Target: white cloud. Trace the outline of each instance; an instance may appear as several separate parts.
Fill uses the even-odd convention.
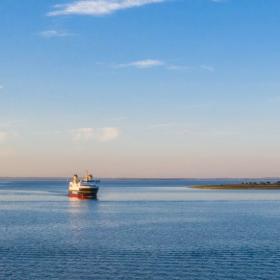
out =
[[[46,30],[41,32],[40,31],[39,35],[45,38],[64,37],[71,36],[74,34],[72,34],[64,31],[50,30]]]
[[[0,86],[0,90],[4,88],[1,84]]]
[[[171,70],[180,71],[178,70],[185,71],[193,71],[201,69],[210,72],[214,72],[215,68],[213,66],[207,65],[203,65],[190,67],[190,66],[182,64],[171,64],[167,62],[161,60],[153,59],[146,59],[142,60],[134,61],[127,63],[113,65],[114,68],[124,68],[133,67],[139,69],[148,69],[153,68],[160,67],[167,70]]]
[[[140,7],[146,5],[164,2],[165,0],[79,0],[66,4],[55,5],[54,10],[48,13],[48,16],[74,15],[88,15],[95,16],[106,15],[111,14],[117,11],[132,8]]]
[[[72,131],[73,140],[78,142],[81,141],[88,141],[94,138],[95,134],[95,130],[92,128],[80,128]]]
[[[159,68],[167,70],[180,71],[189,71],[187,72],[202,70],[210,72],[215,72],[215,68],[213,66],[204,64],[196,66],[191,66],[193,67],[183,64],[172,64],[166,61],[155,59],[142,59],[144,60],[139,60],[133,61],[126,63],[115,64],[111,64],[110,67],[115,68],[134,68],[142,70],[153,68]],[[97,65],[106,65],[106,63],[97,63]]]
[[[151,59],[145,59],[147,60],[142,60],[130,62],[130,63],[123,64],[119,64],[115,67],[121,68],[130,67],[132,67],[140,69],[146,69],[155,67],[162,66],[165,64],[163,61]]]
[[[110,127],[105,127],[107,128],[102,128],[97,134],[97,139],[102,142],[105,142],[113,140],[119,137],[120,131],[118,128]]]
[[[139,69],[147,69],[151,68],[160,67],[164,68],[168,70],[191,70],[191,67],[187,66],[188,65],[170,64],[164,61],[155,59],[144,59],[143,60],[133,61],[128,63],[118,64],[113,66],[116,68],[122,68],[133,67]]]
[[[224,3],[228,1],[229,0],[211,0],[211,2],[218,3]]]
[[[120,132],[119,128],[111,127],[106,127],[98,129],[92,128],[82,128],[76,129],[71,131],[72,133],[73,140],[77,142],[85,142],[89,141],[94,140],[101,142],[106,142],[114,140],[118,138],[120,134]]]

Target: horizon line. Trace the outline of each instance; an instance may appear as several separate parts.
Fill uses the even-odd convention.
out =
[[[256,180],[280,179],[280,176],[272,176],[268,177],[95,177],[99,179],[110,180],[245,180],[249,179]],[[11,179],[17,179],[15,180],[24,179],[31,179],[46,180],[44,179],[54,180],[59,179],[57,180],[62,180],[71,178],[71,176],[20,176],[16,177],[12,176],[0,176],[0,180]]]

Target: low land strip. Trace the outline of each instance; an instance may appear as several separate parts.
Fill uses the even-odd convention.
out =
[[[200,189],[219,190],[271,190],[280,189],[280,181],[278,182],[273,183],[269,182],[263,182],[257,183],[253,182],[237,184],[229,184],[213,185],[209,185],[193,186],[192,188],[196,189]]]

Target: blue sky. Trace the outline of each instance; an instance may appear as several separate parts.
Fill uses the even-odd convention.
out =
[[[0,100],[2,104],[0,114],[0,176],[68,176],[91,168],[99,177],[246,177],[279,176],[280,156],[279,106],[280,102],[278,69],[280,56],[279,18],[280,2],[275,0],[132,0],[74,1],[2,0],[0,4],[0,33],[1,37],[0,66]]]

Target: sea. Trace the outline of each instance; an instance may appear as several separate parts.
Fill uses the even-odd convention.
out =
[[[192,185],[216,184],[241,182],[241,180],[226,179],[101,179],[98,200],[81,201],[67,198],[68,179],[13,179],[0,179],[0,279],[30,280],[53,279],[81,279],[110,280],[125,279],[170,280],[174,279],[207,280],[231,280],[280,279],[280,190],[205,190],[191,189]]]

